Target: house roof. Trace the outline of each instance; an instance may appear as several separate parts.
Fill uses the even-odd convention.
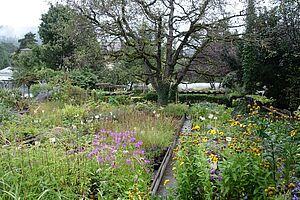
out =
[[[14,79],[12,77],[13,71],[12,73],[12,69],[11,67],[7,67],[1,70],[0,71],[0,81],[6,81]]]

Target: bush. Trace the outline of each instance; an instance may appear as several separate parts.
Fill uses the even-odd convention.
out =
[[[177,117],[182,116],[190,111],[189,110],[189,109],[187,105],[185,104],[176,104],[170,103],[172,104],[168,104],[163,110],[164,113],[168,116]]]
[[[203,94],[180,94],[179,97],[180,102],[186,102],[186,101],[194,103],[205,102],[215,103],[229,105],[230,103],[226,96],[209,95]]]
[[[31,92],[34,97],[41,93],[46,93],[52,90],[53,90],[53,86],[51,84],[45,83],[47,84],[35,84],[31,86]]]
[[[149,91],[151,92],[147,92],[144,96],[144,99],[147,101],[155,101],[156,102],[158,98],[157,92],[153,91]]]
[[[130,104],[130,100],[129,96],[123,95],[118,95],[116,96],[109,96],[108,99],[108,103],[112,104],[113,105],[128,105]]]

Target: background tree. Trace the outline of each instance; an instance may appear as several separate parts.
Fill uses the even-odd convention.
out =
[[[20,85],[26,85],[28,88],[29,91],[31,85],[35,83],[39,80],[38,74],[37,71],[44,67],[44,63],[42,62],[40,58],[40,54],[41,54],[39,46],[35,45],[37,46],[32,47],[32,50],[28,51],[22,51],[13,55],[13,64],[12,62],[13,70],[13,77],[16,82]]]
[[[12,43],[8,43],[0,42],[0,69],[6,68],[7,67],[11,65],[11,55],[15,50],[16,52],[17,47],[13,44]]]
[[[244,46],[243,51],[243,61],[244,75],[243,79],[247,93],[254,93],[256,89],[260,89],[265,85],[268,89],[266,93],[267,97],[273,97],[276,101],[277,106],[287,108],[294,110],[300,105],[300,88],[299,81],[300,73],[299,69],[300,57],[300,49],[299,45],[300,41],[300,5],[298,1],[291,0],[289,1],[278,1],[272,9],[261,11],[255,18],[254,22],[250,20],[247,21],[248,27],[251,27],[251,35],[246,38],[247,41]]]
[[[34,34],[31,32],[27,33],[24,36],[24,38],[18,40],[19,44],[19,46],[18,50],[24,49],[27,48],[31,48],[37,44],[36,35],[37,34]]]
[[[225,5],[222,1],[202,0],[183,1],[173,0],[156,0],[152,1],[140,0],[133,0],[127,1],[123,0],[97,1],[76,1],[70,0],[66,2],[79,11],[89,19],[98,27],[98,33],[100,38],[107,43],[116,41],[120,43],[122,47],[119,53],[131,57],[135,57],[143,62],[144,73],[149,79],[152,85],[158,93],[158,103],[161,105],[166,105],[171,93],[176,90],[178,85],[186,74],[191,64],[206,45],[215,40],[218,35],[216,33],[223,22],[237,16],[224,12]]]
[[[96,71],[98,67],[101,68],[103,59],[99,42],[97,40],[95,30],[91,23],[81,16],[68,6],[56,3],[58,4],[51,5],[47,13],[42,15],[42,22],[39,28],[39,33],[43,43],[42,47],[44,56],[43,59],[48,66],[54,69],[63,68],[73,69],[76,68],[91,68]]]
[[[195,81],[197,82],[202,81],[209,82],[213,88],[216,81],[222,82],[223,78],[230,72],[235,69],[235,65],[239,65],[239,58],[237,54],[238,48],[234,45],[229,43],[223,42],[213,42],[206,46],[198,56],[195,59],[190,68],[185,79],[188,81]]]

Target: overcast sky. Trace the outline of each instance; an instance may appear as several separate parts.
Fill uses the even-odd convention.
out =
[[[39,25],[40,21],[39,20],[41,16],[41,14],[47,12],[47,10],[49,6],[47,0],[0,0],[0,25],[6,25],[16,27],[32,26],[36,26]]]
[[[0,26],[5,26],[9,30],[10,30],[12,35],[18,36],[23,34],[31,28],[39,26],[40,22],[41,14],[46,13],[49,7],[49,0],[0,0]]]

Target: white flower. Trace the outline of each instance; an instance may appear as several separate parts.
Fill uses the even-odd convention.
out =
[[[80,124],[83,125],[85,123],[81,120]]]
[[[36,141],[33,143],[37,146],[38,146],[42,143],[40,141]]]
[[[218,120],[217,119],[216,115],[215,117],[213,117],[214,120]]]
[[[153,114],[156,114],[156,111],[154,109]]]
[[[78,127],[76,125],[72,125],[72,128],[75,129]]]
[[[46,111],[42,110],[42,114],[43,113]]]
[[[99,119],[100,116],[99,115],[95,115],[95,119]]]
[[[199,117],[201,121],[205,121],[205,117],[199,116],[201,117]]]
[[[209,114],[208,118],[211,119],[214,117],[213,114]]]
[[[56,142],[56,138],[54,136],[53,138],[49,138],[50,143],[54,144]]]
[[[155,117],[159,118],[160,116],[160,114],[156,114]]]
[[[229,142],[231,142],[232,138],[230,137],[226,137],[226,141]]]

